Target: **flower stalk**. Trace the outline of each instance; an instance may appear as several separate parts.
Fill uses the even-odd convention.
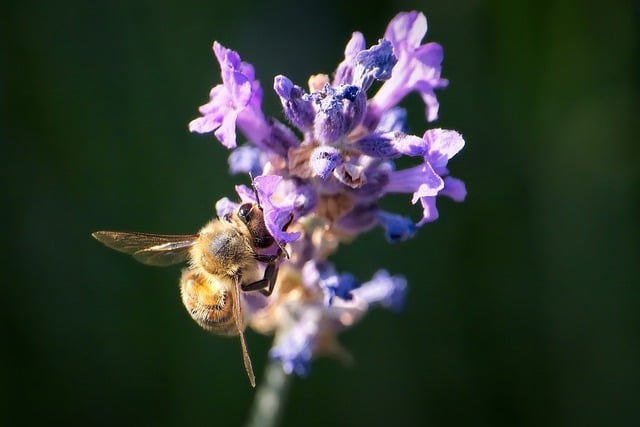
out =
[[[291,375],[285,373],[280,363],[275,360],[271,360],[266,366],[264,374],[264,379],[258,386],[248,420],[245,427],[272,427],[278,425],[287,396],[291,381]]]

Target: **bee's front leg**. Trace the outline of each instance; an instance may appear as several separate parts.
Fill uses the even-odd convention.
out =
[[[273,290],[277,277],[278,270],[277,261],[280,256],[267,256],[271,258],[267,263],[263,278],[254,282],[241,285],[241,289],[246,292],[259,291],[266,296],[270,296]],[[264,262],[261,257],[263,256],[257,256],[257,260]]]

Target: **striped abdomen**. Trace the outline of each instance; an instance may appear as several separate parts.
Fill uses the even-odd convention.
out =
[[[234,315],[234,306],[236,302],[233,297],[232,286],[234,286],[231,279],[221,280],[214,280],[194,270],[187,269],[183,271],[180,283],[182,300],[191,317],[204,329],[213,333],[221,335],[238,335],[238,329]]]

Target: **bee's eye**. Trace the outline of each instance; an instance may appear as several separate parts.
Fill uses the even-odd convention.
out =
[[[252,213],[253,205],[249,203],[244,203],[246,204],[241,205],[238,211],[238,215],[241,220],[246,224],[248,224],[251,219]]]

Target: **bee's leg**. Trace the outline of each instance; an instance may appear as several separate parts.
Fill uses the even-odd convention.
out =
[[[269,264],[275,263],[277,261],[282,257],[282,253],[280,251],[275,255],[271,255],[255,254],[254,257],[257,261],[264,263]]]
[[[263,295],[267,296],[271,295],[276,281],[278,270],[276,263],[277,258],[270,261],[267,265],[263,278],[255,282],[241,285],[241,289],[246,292],[256,291],[260,291]]]

